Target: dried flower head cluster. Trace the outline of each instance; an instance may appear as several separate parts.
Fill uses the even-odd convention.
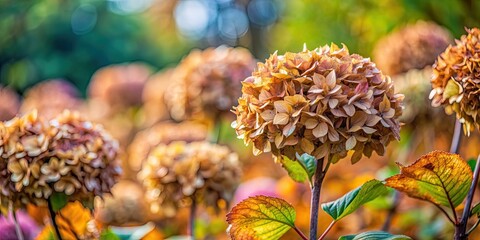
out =
[[[146,66],[142,64],[132,63],[133,64],[112,65],[99,69],[93,76],[90,83],[88,91],[91,99],[101,101],[105,103],[110,107],[112,111],[116,111],[134,106],[138,106],[142,104],[142,93],[146,82],[151,73],[150,69]]]
[[[449,114],[456,113],[457,117],[463,124],[464,132],[469,135],[475,128],[480,129],[480,123],[478,117],[480,113],[480,30],[476,28],[472,29],[467,29],[468,34],[462,36],[460,40],[457,40],[455,46],[449,46],[438,58],[433,67],[433,75],[431,80],[432,88],[430,96],[432,100],[432,106],[436,106],[445,105],[445,111]]]
[[[248,50],[240,48],[229,48],[222,46],[215,49],[210,48],[203,51],[195,50],[190,53],[180,64],[175,70],[173,75],[174,83],[171,91],[167,92],[165,98],[171,115],[174,119],[179,120],[195,118],[213,118],[222,113],[229,111],[240,95],[241,81],[251,74],[255,64],[255,60]]]
[[[42,82],[37,84],[28,90],[22,103],[21,108],[21,113],[27,113],[36,109],[41,116],[49,119],[54,117],[66,110],[78,110],[81,106],[82,102],[79,98],[79,94],[76,88],[69,82],[59,79],[55,79]]]
[[[102,224],[115,226],[130,225],[137,225],[147,223],[149,215],[148,206],[143,189],[138,183],[126,180],[121,180],[116,184],[112,190],[112,196],[105,197],[103,204],[98,204],[101,206],[96,209],[96,219],[100,221]]]
[[[318,159],[326,157],[333,163],[346,156],[349,150],[355,150],[351,162],[356,163],[363,155],[370,156],[373,150],[380,155],[384,154],[386,145],[393,139],[399,139],[399,123],[397,119],[402,113],[402,103],[403,95],[394,93],[394,88],[390,78],[382,74],[371,61],[356,54],[349,54],[347,47],[340,48],[333,44],[310,51],[306,49],[299,53],[288,52],[284,55],[273,54],[265,63],[259,63],[257,71],[243,82],[243,95],[234,111],[238,119],[232,123],[239,137],[244,139],[246,144],[253,143],[254,154],[271,151],[276,158],[284,156],[294,160],[296,155],[306,153],[312,155]]]
[[[238,185],[240,178],[240,168],[237,154],[233,153],[226,147],[205,142],[194,142],[190,143],[180,142],[173,142],[168,145],[160,145],[153,150],[139,174],[139,178],[143,183],[146,190],[146,195],[148,200],[152,201],[151,208],[153,212],[159,212],[168,217],[174,216],[179,208],[193,199],[215,209],[219,210],[223,204],[228,203],[233,199],[235,189]]]
[[[20,106],[20,98],[17,93],[10,89],[11,88],[4,87],[0,85],[0,121],[4,121],[8,120],[12,118],[18,113]]]
[[[131,169],[135,171],[139,171],[143,162],[145,161],[153,148],[160,144],[168,144],[174,141],[182,141],[187,142],[202,141],[207,138],[207,128],[203,125],[198,123],[190,122],[173,123],[171,122],[161,122],[149,128],[139,132],[135,136],[128,148],[128,162]]]
[[[412,69],[421,69],[434,63],[437,56],[446,49],[448,45],[452,42],[452,38],[448,31],[442,27],[430,22],[420,21],[412,25],[408,25],[401,29],[392,33],[379,41],[374,50],[374,59],[378,66],[385,74],[392,75],[400,74]]]
[[[165,93],[170,90],[171,78],[175,69],[168,69],[161,72],[157,73],[150,77],[145,86],[143,93],[143,107],[145,118],[146,125],[150,126],[160,121],[167,120],[170,118],[167,107],[165,101]]]
[[[11,120],[0,124],[0,162],[1,168],[0,177],[2,205],[10,201],[18,206],[23,204],[32,203],[36,205],[43,205],[53,192],[65,193],[72,200],[80,200],[91,199],[95,196],[101,196],[105,193],[109,193],[120,172],[116,160],[118,144],[107,135],[100,126],[81,120],[78,115],[67,111],[48,122],[40,121],[35,112]]]
[[[403,111],[402,116],[398,119],[403,123],[409,123],[414,125],[423,124],[430,124],[434,123],[434,126],[439,127],[445,126],[445,113],[440,109],[431,107],[428,96],[431,90],[430,80],[432,73],[432,67],[427,67],[423,69],[413,69],[403,74],[400,74],[392,77],[396,91],[409,94],[405,96],[404,103],[405,108]]]

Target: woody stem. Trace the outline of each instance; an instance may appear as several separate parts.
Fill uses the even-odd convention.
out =
[[[454,133],[452,137],[452,140],[450,150],[451,153],[458,153],[459,148],[461,140],[461,135],[462,125],[458,119],[456,119],[454,131]]]
[[[317,239],[318,214],[319,210],[320,196],[321,188],[325,174],[324,170],[323,172],[323,166],[324,160],[323,158],[318,160],[312,189],[311,203],[310,222],[310,236],[309,234],[310,239]]]

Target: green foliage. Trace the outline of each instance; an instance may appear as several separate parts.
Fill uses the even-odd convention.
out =
[[[479,215],[480,213],[480,202],[478,203],[476,203],[473,208],[472,208],[470,213],[470,217],[474,215]]]
[[[312,156],[306,153],[302,155],[297,155],[297,160],[292,160],[285,156],[284,155],[280,161],[281,165],[287,172],[290,177],[295,181],[300,182],[305,182],[307,179],[312,184],[312,178],[315,172],[317,164],[317,160]]]
[[[227,215],[227,222],[230,223],[228,232],[232,239],[278,239],[290,229],[295,227],[294,223],[296,216],[295,209],[288,203],[285,200],[277,198],[264,196],[257,196],[255,197],[251,197],[241,202],[232,208],[232,209]]]
[[[334,201],[322,204],[322,209],[326,212],[336,221],[350,214],[364,204],[388,192],[387,188],[379,181],[374,179],[369,181],[365,183],[361,186],[349,192],[340,198]]]
[[[165,63],[167,57],[172,61],[172,56],[165,56],[161,50],[161,41],[156,40],[156,32],[147,25],[147,21],[137,14],[121,15],[109,10],[109,1],[84,0],[66,1],[53,0],[23,1],[8,0],[0,2],[0,27],[2,31],[0,35],[0,59],[1,83],[11,86],[19,90],[23,90],[37,82],[51,78],[63,78],[71,81],[84,92],[93,73],[99,68],[107,65],[124,62],[143,61],[156,67],[162,67]],[[94,23],[92,29],[84,32],[74,31],[74,14],[79,14],[83,17],[78,22],[80,28],[85,26],[80,24]],[[182,53],[179,49],[173,59],[178,59]]]
[[[49,200],[52,206],[52,209],[56,212],[60,211],[63,207],[65,207],[68,202],[68,197],[65,193],[53,192],[51,196],[50,195],[50,200]]]
[[[480,22],[480,14],[474,14],[480,11],[480,1],[447,0],[438,5],[438,1],[426,0],[386,0],[382,1],[370,0],[359,1],[351,0],[335,1],[305,0],[303,1],[285,1],[284,13],[279,24],[273,27],[269,52],[277,50],[281,53],[285,51],[301,51],[304,42],[311,48],[323,45],[332,42],[340,44],[345,43],[351,51],[366,56],[371,56],[372,49],[379,39],[394,30],[407,24],[420,20],[433,21],[449,29],[457,38],[463,34],[465,26],[470,27],[478,26]],[[281,38],[283,41],[274,41]]]
[[[411,238],[407,236],[403,235],[393,235],[389,233],[381,231],[368,231],[370,232],[366,232],[354,235],[348,235],[340,237],[339,240],[410,240]]]
[[[102,231],[100,236],[100,240],[122,240],[110,229],[105,229],[107,230]]]

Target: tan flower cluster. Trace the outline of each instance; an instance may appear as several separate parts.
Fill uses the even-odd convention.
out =
[[[430,106],[430,101],[428,97],[431,90],[430,80],[432,73],[432,67],[427,67],[423,69],[413,69],[403,74],[400,74],[392,77],[396,91],[409,94],[405,96],[404,103],[405,108],[399,120],[403,123],[409,123],[414,126],[420,124],[433,124],[437,127],[441,127],[445,126],[445,114],[441,109],[435,108]]]
[[[401,115],[403,95],[394,93],[393,83],[389,77],[382,74],[371,61],[356,54],[349,54],[347,47],[340,48],[333,44],[310,51],[306,49],[299,53],[288,52],[283,55],[272,54],[264,63],[259,63],[257,71],[243,82],[243,95],[239,100],[239,104],[234,110],[237,120],[231,124],[236,130],[238,136],[244,139],[246,144],[253,143],[254,154],[271,151],[276,158],[287,157],[294,160],[297,154],[309,153],[318,159],[326,157],[333,162],[345,157],[349,150],[353,150],[352,163],[359,161],[362,155],[371,156],[373,150],[380,155],[384,154],[386,145],[393,139],[399,139],[399,122],[397,118]]]
[[[160,213],[167,217],[171,217],[175,215],[178,209],[193,199],[215,209],[219,210],[223,204],[228,203],[233,199],[234,192],[240,180],[240,168],[237,154],[233,153],[226,147],[205,142],[194,142],[190,143],[180,142],[173,142],[168,145],[160,145],[153,150],[139,174],[139,178],[143,183],[146,190],[146,195],[148,200],[152,201],[151,210]]]
[[[100,221],[103,224],[117,226],[140,225],[146,223],[149,219],[148,204],[144,197],[145,195],[144,191],[138,183],[126,180],[121,180],[112,188],[112,196],[107,196],[104,200],[96,209],[96,219]]]
[[[145,86],[143,93],[143,107],[145,118],[145,125],[150,126],[156,123],[161,121],[168,120],[170,117],[165,101],[165,93],[170,90],[171,79],[174,71],[174,69],[168,69],[161,72],[157,73],[150,77]]]
[[[135,171],[139,171],[143,162],[145,161],[153,148],[160,144],[168,144],[174,141],[182,141],[187,142],[202,141],[207,138],[207,128],[203,125],[198,123],[190,122],[173,123],[171,122],[162,122],[137,133],[128,148],[128,162],[131,169]]]
[[[12,118],[18,113],[20,106],[20,98],[17,93],[10,89],[11,88],[4,87],[0,85],[0,121],[4,121],[8,120]]]
[[[229,111],[240,95],[241,81],[245,78],[250,75],[255,65],[255,60],[248,50],[240,48],[230,48],[222,46],[215,49],[211,48],[202,51],[194,50],[179,64],[172,76],[174,83],[171,91],[167,92],[165,99],[171,115],[174,119],[179,120],[195,118],[199,119],[204,118],[214,118],[218,115]]]
[[[412,69],[421,69],[434,63],[437,56],[446,49],[449,44],[453,41],[451,35],[446,29],[431,22],[426,22],[420,21],[412,25],[408,25],[401,29],[392,33],[379,41],[373,51],[374,59],[378,66],[385,74],[392,75],[400,74]]]
[[[134,106],[138,106],[142,104],[142,93],[146,82],[152,71],[145,65],[136,63],[126,64],[108,66],[100,69],[93,75],[88,89],[89,97],[94,100],[103,102],[105,104],[109,107],[111,111],[118,111],[119,109],[123,109]]]
[[[66,110],[77,110],[82,106],[82,101],[80,100],[78,90],[70,83],[60,79],[55,79],[42,82],[37,84],[26,92],[25,97],[20,108],[22,113],[27,113],[36,109],[41,116],[50,119],[56,116]]]
[[[457,40],[455,46],[449,46],[438,58],[433,67],[433,75],[431,80],[432,90],[430,96],[432,100],[432,106],[445,106],[445,111],[449,114],[456,113],[457,117],[463,124],[464,131],[468,136],[475,128],[480,129],[480,123],[478,118],[480,114],[480,57],[479,53],[480,49],[480,30],[476,28],[471,29],[467,29],[468,34],[462,36],[460,40]]]
[[[0,163],[1,167],[0,178],[2,204],[11,201],[18,206],[29,203],[37,205],[44,205],[53,192],[65,193],[72,200],[85,200],[108,193],[115,182],[120,173],[116,160],[118,144],[107,135],[100,126],[81,120],[78,115],[66,111],[62,114],[48,123],[40,120],[35,111],[24,116],[0,124]]]

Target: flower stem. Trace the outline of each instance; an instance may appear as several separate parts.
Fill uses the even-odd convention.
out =
[[[452,140],[450,150],[451,153],[458,153],[459,148],[461,140],[461,135],[462,125],[458,119],[457,119],[455,123],[454,134],[453,133]]]
[[[190,213],[188,225],[187,233],[191,238],[191,240],[195,239],[194,233],[195,223],[196,204],[196,201],[194,197],[192,197],[192,202],[190,208]]]
[[[332,229],[333,225],[336,223],[335,219],[334,222],[333,220],[324,232],[320,237],[318,240],[323,240],[331,229]]]
[[[48,207],[52,223],[53,226],[55,230],[56,235],[58,240],[62,240],[62,239],[59,228],[56,222],[56,215],[51,202],[51,199],[49,199],[48,202]]]
[[[317,234],[318,218],[319,206],[320,200],[320,196],[321,188],[325,174],[325,171],[323,171],[323,166],[324,160],[323,158],[318,160],[314,177],[311,200],[310,225],[310,239],[312,240],[316,239]]]
[[[476,163],[473,176],[473,180],[471,185],[467,196],[465,205],[462,216],[460,222],[456,225],[455,230],[455,240],[463,240],[468,238],[468,234],[466,232],[467,228],[467,224],[470,214],[470,210],[472,203],[472,202],[478,181],[480,170],[480,155],[479,155]]]
[[[293,228],[298,235],[304,240],[308,240],[308,238],[302,233],[304,232],[301,232],[295,225]]]
[[[399,204],[400,200],[400,195],[398,191],[395,191],[394,194],[393,199],[393,203],[391,207],[390,207],[385,221],[382,227],[382,231],[388,232],[389,228],[390,228],[391,222],[393,218],[397,211],[397,208]]]
[[[14,223],[17,237],[19,240],[24,240],[23,231],[22,233],[21,227],[17,219],[16,213],[13,209],[13,207],[11,212],[13,217],[13,219]]]
[[[209,137],[211,142],[216,144],[219,143],[220,138],[222,133],[222,122],[220,116],[217,116],[214,118],[212,130],[210,131],[210,135]]]

